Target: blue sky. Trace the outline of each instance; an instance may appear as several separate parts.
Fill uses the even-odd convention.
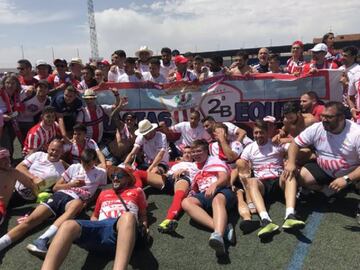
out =
[[[131,56],[140,46],[147,45],[156,52],[165,46],[183,51],[204,51],[222,49],[232,49],[261,46],[288,44],[297,39],[301,39],[305,42],[311,42],[313,37],[320,37],[331,28],[337,34],[359,33],[360,17],[358,13],[360,9],[360,1],[356,0],[341,1],[327,0],[303,0],[299,2],[288,1],[238,0],[219,1],[215,0],[134,0],[94,0],[96,22],[100,55],[108,59],[115,49],[124,49]],[[38,58],[52,62],[52,48],[56,57],[73,58],[78,52],[85,62],[90,56],[89,33],[87,19],[87,0],[77,0],[48,1],[40,0],[0,0],[0,67],[14,67],[21,56],[21,45],[23,46],[25,57],[34,63]]]

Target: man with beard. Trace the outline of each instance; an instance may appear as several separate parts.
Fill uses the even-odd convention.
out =
[[[286,207],[285,219],[282,228],[285,230],[297,230],[303,228],[306,224],[302,221],[297,219],[295,215],[295,208],[297,184],[294,176],[287,178],[281,177],[283,172],[284,156],[286,152],[285,147],[276,145],[272,143],[268,132],[268,124],[264,121],[257,120],[254,127],[253,134],[255,142],[252,143],[245,148],[241,155],[241,159],[247,162],[253,173],[254,177],[248,176],[246,180],[252,200],[260,217],[262,228],[258,233],[258,237],[262,239],[269,237],[278,231],[279,226],[273,223],[265,206],[264,198],[268,199],[273,198],[277,194],[284,194]]]
[[[288,151],[288,161],[285,167],[285,177],[290,178],[296,173],[296,159],[301,148],[310,146],[314,147],[316,155],[316,162],[311,162],[304,165],[300,170],[298,181],[300,185],[309,189],[323,192],[325,195],[330,196],[343,189],[356,181],[360,180],[360,128],[357,124],[345,119],[345,107],[339,102],[331,101],[325,104],[325,109],[321,116],[322,122],[314,124],[306,129],[297,136],[291,144]]]
[[[324,109],[324,105],[320,104],[319,102],[319,98],[316,92],[312,91],[309,91],[301,96],[300,99],[300,104],[302,112],[303,113],[309,113],[313,115],[316,119],[318,121],[320,121],[320,116]]]
[[[232,69],[231,67],[230,74],[233,75],[247,75],[253,72],[252,71],[251,67],[248,64],[248,55],[247,53],[243,51],[240,51],[236,54],[235,59],[235,65]]]
[[[302,131],[307,127],[311,126],[312,124],[316,122],[316,118],[312,114],[308,113],[302,113],[299,105],[295,102],[289,102],[284,104],[283,109],[284,118],[283,122],[284,126],[277,135],[273,137],[273,142],[279,144],[284,144],[292,142],[293,138],[295,137]]]
[[[330,62],[326,60],[326,56],[328,52],[328,48],[324,43],[320,43],[313,46],[315,47],[311,49],[312,55],[312,61],[309,63],[304,65],[302,70],[302,74],[313,74],[317,72],[318,70],[327,69],[337,69],[338,65],[334,62]]]
[[[165,47],[161,49],[161,58],[160,62],[161,62],[160,68],[160,72],[165,78],[167,82],[168,80],[169,75],[176,71],[176,67],[175,64],[171,59],[171,49],[166,47]]]

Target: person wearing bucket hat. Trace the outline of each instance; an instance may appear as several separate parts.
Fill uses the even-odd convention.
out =
[[[18,181],[25,186],[31,190],[34,195],[37,195],[38,190],[37,187],[31,180],[28,176],[17,170],[11,167],[10,158],[10,153],[8,149],[0,147],[0,225],[2,224],[6,216],[6,209],[8,205],[10,200],[14,193],[13,192],[16,182]]]
[[[71,220],[67,221],[62,225],[50,246],[46,257],[43,264],[42,269],[58,269],[61,265],[69,251],[72,242],[87,250],[95,252],[102,252],[115,253],[114,269],[126,269],[136,242],[140,239],[148,239],[149,233],[147,218],[147,204],[146,197],[142,189],[134,186],[134,177],[131,169],[127,167],[111,167],[109,176],[112,181],[112,188],[101,192],[96,202],[95,209],[90,220]],[[145,234],[140,235],[141,231]]]
[[[23,106],[24,106],[24,110],[20,112],[17,118],[18,123],[22,134],[27,134],[30,129],[37,123],[39,122],[41,113],[46,106],[50,105],[50,98],[48,97],[49,89],[49,85],[47,80],[41,80],[36,83],[35,88],[36,92],[22,100]]]
[[[338,65],[334,62],[330,62],[326,60],[326,56],[328,52],[328,48],[326,44],[322,43],[318,43],[310,50],[312,54],[312,60],[311,62],[304,65],[302,70],[302,74],[313,74],[317,72],[318,70],[327,69],[337,69]]]
[[[111,89],[116,99],[116,103],[112,105],[105,105],[107,104],[97,105],[96,102],[97,95],[93,89],[86,89],[83,95],[83,99],[85,102],[85,107],[82,107],[77,116],[76,122],[80,124],[84,124],[87,128],[87,137],[93,139],[96,143],[100,143],[102,139],[104,131],[104,119],[105,115],[110,116],[115,109],[117,108],[120,103],[119,93],[118,93],[117,89]]]
[[[150,59],[153,55],[153,51],[148,48],[148,46],[141,46],[140,49],[135,52],[135,55],[138,59],[137,64],[137,68],[141,73],[145,72],[149,72],[149,61]]]
[[[168,167],[169,158],[168,147],[168,143],[165,134],[160,132],[156,131],[158,124],[151,123],[148,119],[143,119],[145,120],[140,121],[138,125],[139,128],[135,131],[136,139],[133,148],[129,154],[126,158],[124,162],[126,164],[131,164],[134,160],[137,154],[139,153],[141,148],[143,148],[145,164],[143,164],[139,167],[147,168],[147,171],[151,172],[155,172],[163,173],[167,171]]]

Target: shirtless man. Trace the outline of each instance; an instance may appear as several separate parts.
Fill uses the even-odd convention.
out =
[[[253,72],[251,67],[248,64],[248,55],[247,53],[243,51],[240,51],[236,53],[235,58],[234,66],[235,67],[231,68],[230,73],[232,75],[248,75]]]
[[[37,187],[31,180],[31,179],[19,171],[11,167],[10,160],[10,152],[5,148],[0,147],[0,152],[0,209],[0,225],[2,224],[5,218],[6,213],[6,209],[10,199],[13,193],[14,187],[17,180],[21,182],[25,186],[33,190],[33,194],[37,194]]]
[[[289,102],[284,105],[283,109],[284,117],[284,122],[283,120],[284,126],[277,135],[273,137],[273,142],[278,144],[282,144],[291,143],[296,136],[306,128],[317,122],[316,118],[312,114],[308,113],[301,113],[301,108],[297,103],[293,102]]]

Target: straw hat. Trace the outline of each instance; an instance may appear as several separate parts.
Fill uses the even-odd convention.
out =
[[[94,91],[95,90],[90,89],[86,89],[83,96],[83,99],[96,99],[97,97]]]
[[[140,121],[138,125],[139,128],[135,131],[135,134],[136,136],[141,135],[145,135],[154,130],[158,127],[158,125],[150,122],[148,119],[143,119],[145,120]]]
[[[145,52],[149,53],[150,58],[153,54],[153,51],[151,50],[146,46],[141,46],[139,50],[135,52],[135,56],[138,57],[139,57],[139,56],[141,52]]]

